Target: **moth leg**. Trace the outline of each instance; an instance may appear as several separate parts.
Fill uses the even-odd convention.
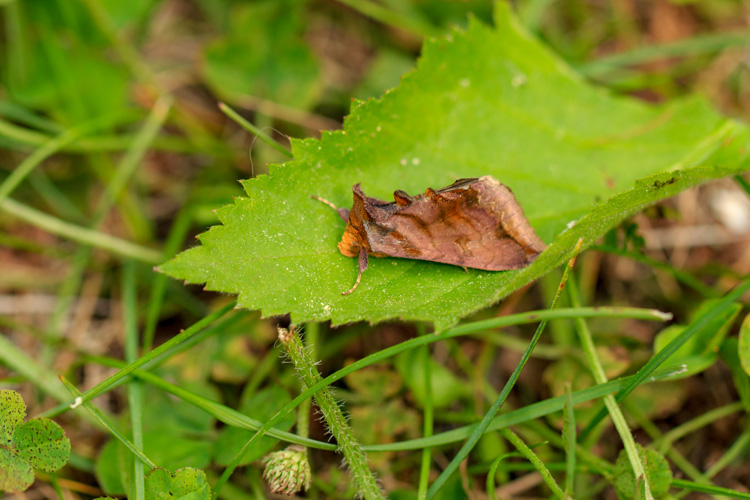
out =
[[[346,222],[348,222],[349,216],[349,209],[344,208],[340,208],[335,205],[329,201],[323,198],[313,195],[312,194],[311,198],[315,199],[327,205],[338,212],[341,218]]]
[[[361,281],[362,273],[367,269],[368,265],[368,256],[367,251],[361,247],[358,260],[359,270],[357,278],[355,283],[351,289],[342,293],[342,295],[347,295],[355,291]]]

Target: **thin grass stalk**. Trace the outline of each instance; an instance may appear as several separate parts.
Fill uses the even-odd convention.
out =
[[[580,315],[586,317],[624,317],[658,321],[664,321],[671,318],[670,314],[651,309],[601,307],[597,308],[584,308],[535,311],[469,323],[439,333],[414,338],[365,357],[335,372],[300,394],[281,409],[259,429],[249,442],[254,442],[265,434],[299,405],[302,401],[323,388],[343,378],[349,374],[416,347],[448,339],[483,331],[491,328],[536,322],[540,320],[570,318]],[[433,442],[425,443],[420,439],[408,441],[414,447],[405,449],[416,449],[448,443],[464,439],[471,434],[473,426],[442,434],[447,441],[437,442],[435,436],[429,439]],[[372,451],[390,451],[394,444],[366,447]],[[502,415],[490,425],[490,430],[502,428],[505,421]],[[553,398],[546,402],[542,402],[544,406],[556,405],[554,411],[560,411],[564,402],[555,403]],[[596,391],[604,391],[593,397],[601,397],[613,389],[597,387]],[[614,381],[610,387],[620,386],[620,382]],[[404,442],[396,444],[402,446]]]
[[[159,273],[154,276],[145,319],[143,338],[143,353],[151,350],[161,309],[163,302],[168,279],[166,275]],[[171,257],[178,251],[188,232],[192,219],[192,207],[186,207],[180,211],[171,227],[165,244],[163,250],[163,259]]]
[[[715,462],[711,466],[702,476],[698,482],[711,479],[715,476],[730,464],[745,454],[750,447],[750,429],[746,429],[735,441],[725,453]]]
[[[222,308],[218,311],[205,317],[190,327],[155,349],[134,361],[116,373],[82,394],[80,402],[85,402],[101,394],[114,384],[163,353],[187,340],[233,309],[236,303],[232,302]],[[50,418],[60,414],[68,410],[70,405],[76,403],[76,401],[72,401],[63,405],[59,405],[38,416]]]
[[[567,495],[554,479],[549,470],[544,463],[518,435],[509,428],[501,430],[501,435],[513,445],[518,451],[522,455],[531,463],[555,496],[558,498],[565,498]]]
[[[289,158],[293,158],[293,154],[291,152],[265,133],[259,128],[244,118],[238,113],[226,104],[221,102],[217,105],[221,111],[243,128],[254,135],[273,148]]]
[[[423,362],[423,373],[425,392],[423,412],[423,438],[430,438],[433,434],[433,426],[434,422],[433,411],[432,378],[431,361],[432,361],[431,352],[428,345],[422,346]],[[430,467],[432,459],[432,447],[426,447],[422,449],[422,454],[417,497],[420,500],[426,499],[429,482]],[[424,323],[417,323],[418,336],[422,336],[426,335],[426,329]]]
[[[576,461],[576,424],[574,406],[572,396],[572,391],[570,383],[565,383],[565,406],[563,412],[564,417],[563,424],[564,447],[566,456],[566,465],[565,492],[566,497],[571,497],[575,481]]]
[[[418,18],[409,17],[399,12],[388,8],[369,0],[339,0],[339,2],[350,7],[364,15],[382,23],[414,34],[421,37],[426,36],[438,36],[442,34],[440,29]]]
[[[727,488],[697,483],[681,479],[673,479],[671,485],[674,488],[682,488],[689,491],[707,493],[712,495],[743,500],[750,500],[750,494]]]
[[[0,201],[5,200],[22,181],[39,165],[47,158],[58,152],[62,148],[83,136],[112,125],[122,121],[123,117],[128,117],[133,114],[129,111],[127,114],[119,113],[98,118],[86,123],[67,130],[44,143],[23,160],[0,185]]]
[[[635,388],[652,375],[654,371],[695,334],[707,325],[750,289],[750,276],[740,283],[708,312],[692,323],[678,336],[657,353],[631,378],[627,386],[617,393],[615,398],[618,403],[630,394]],[[607,409],[601,409],[578,436],[582,442],[607,414]]]
[[[66,222],[58,218],[37,210],[11,199],[6,199],[0,202],[0,209],[32,225],[51,233],[81,244],[104,250],[121,258],[136,260],[151,264],[159,264],[163,258],[161,252],[137,244],[105,233]]]
[[[145,455],[140,448],[136,446],[124,435],[119,430],[92,402],[83,400],[83,394],[69,381],[63,377],[59,379],[75,398],[73,404],[83,406],[100,426],[105,429],[116,439],[132,452],[135,458],[147,465],[151,469],[156,468],[156,464]]]
[[[199,408],[226,425],[257,432],[251,444],[262,436],[267,435],[279,440],[312,448],[334,451],[336,446],[329,443],[301,437],[296,434],[274,428],[275,423],[273,419],[263,423],[225,406],[205,398],[174,384],[170,383],[147,371],[135,370],[130,374]],[[474,424],[430,436],[387,444],[362,446],[368,452],[381,452],[415,450],[451,444],[464,440],[470,436],[476,427]],[[559,396],[508,412],[495,418],[488,428],[487,432],[497,431],[510,426],[529,422],[563,410],[566,396]],[[574,405],[585,403],[615,392],[627,383],[626,379],[614,380],[604,384],[573,392],[572,397]],[[127,363],[110,358],[98,356],[84,356],[84,360],[121,369],[127,367]],[[584,456],[589,464],[596,463],[599,468],[606,469],[607,462],[596,462],[594,457],[586,455],[579,447],[578,456]],[[654,374],[654,382],[672,376],[673,371]],[[562,441],[546,435],[546,439],[563,446]],[[308,388],[304,393],[307,398],[313,394]],[[117,382],[109,388],[118,387]],[[543,430],[536,429],[539,434]]]
[[[646,500],[653,500],[648,477],[640,457],[635,441],[625,418],[613,395],[609,395],[604,397],[604,402],[622,442],[629,461],[635,475],[636,481],[643,481]],[[575,323],[578,331],[580,340],[588,361],[590,371],[596,383],[601,384],[608,381],[603,367],[598,357],[591,333],[585,321],[581,318],[576,318]],[[575,280],[571,280],[568,287],[571,305],[580,307],[580,301]]]
[[[123,266],[122,281],[123,319],[125,361],[132,364],[138,357],[138,346],[139,342],[137,325],[138,319],[136,271],[134,262],[128,262]],[[138,380],[132,380],[128,386],[128,409],[130,417],[133,445],[143,451],[143,395],[142,382]],[[131,492],[135,492],[136,500],[145,500],[144,468],[142,461],[133,460],[133,475],[131,479],[132,487]]]
[[[537,329],[521,359],[497,399],[461,449],[428,490],[427,499],[433,498],[474,448],[476,444],[488,428],[500,408],[504,403],[515,384],[523,368],[530,357],[544,330],[547,320],[543,319]],[[567,264],[557,291],[549,308],[551,310],[555,308],[582,244],[584,240],[580,239],[575,247],[574,256]]]

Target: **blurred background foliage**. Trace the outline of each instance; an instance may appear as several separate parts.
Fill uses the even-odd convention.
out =
[[[287,157],[251,136],[220,112],[216,102],[223,101],[285,145],[285,136],[317,137],[322,129],[337,129],[355,99],[379,97],[415,66],[423,38],[445,34],[451,25],[465,26],[470,15],[491,24],[492,2],[485,0],[101,0],[1,0],[0,5],[0,180],[7,180],[22,162],[39,161],[23,183],[0,196],[0,329],[19,351],[6,350],[0,365],[0,383],[24,391],[31,416],[65,397],[53,375],[63,372],[81,387],[90,387],[113,372],[101,356],[122,357],[123,320],[118,256],[55,235],[19,215],[6,196],[54,219],[122,238],[165,253],[138,268],[139,311],[147,340],[163,341],[229,300],[156,277],[149,266],[191,244],[189,237],[217,222],[212,211],[242,193],[237,180],[264,173],[269,165]],[[719,111],[747,121],[750,117],[750,0],[520,0],[514,4],[522,22],[582,75],[611,90],[658,103],[696,92],[705,94]],[[685,269],[708,282],[700,294],[682,288],[669,276],[642,263],[589,252],[579,265],[585,301],[659,307],[675,312],[679,323],[688,323],[703,298],[726,290],[725,282],[750,272],[745,229],[717,246],[653,247],[648,265]],[[258,403],[267,410],[298,389],[296,378],[277,361],[272,323],[247,312],[235,312],[202,346],[201,353],[184,353],[158,369],[160,376],[250,414]],[[515,363],[528,331],[518,328],[497,336],[435,346],[433,399],[443,425],[477,421],[485,402],[473,395],[495,396],[497,389],[483,379],[485,372],[501,379]],[[353,373],[337,393],[348,405],[363,442],[382,442],[419,436],[418,407],[424,392],[412,378],[422,362],[402,355],[391,368]],[[203,466],[232,459],[216,443],[241,439],[191,407],[176,409],[173,400],[155,395],[147,413],[155,453],[164,452],[161,463]],[[74,447],[67,487],[84,496],[98,494],[92,484],[117,494],[123,488],[116,447],[86,423],[66,415],[62,420]],[[646,416],[679,422],[737,398],[728,368],[713,368],[694,386],[664,387],[658,395],[635,393]],[[564,391],[559,380],[570,379],[587,386],[580,359],[564,355],[574,349],[570,328],[551,324],[554,345],[541,346],[519,385],[514,405]],[[355,324],[333,334],[323,325],[319,352],[324,372],[414,335],[414,326],[389,324],[373,328]],[[689,229],[722,223],[721,217],[705,209],[719,187],[712,186],[647,211],[621,233],[634,241],[674,225]],[[611,377],[648,355],[656,327],[604,320],[591,327],[602,332],[603,354]],[[381,454],[373,461],[390,489],[414,483],[415,455]],[[324,473],[315,483],[320,499],[347,495],[336,455],[315,451],[312,459]],[[743,421],[738,417],[689,442],[704,457],[730,447]],[[548,303],[557,281],[543,280],[539,297],[517,294],[481,318]],[[507,446],[497,434],[488,434],[474,452],[481,469]],[[174,100],[159,132],[144,140],[145,125],[162,95]],[[262,489],[258,469],[250,468],[237,482],[257,496]],[[749,470],[741,466],[725,471],[729,487],[748,485]],[[115,391],[100,405],[115,416],[125,405],[124,396]],[[549,439],[541,425],[524,430],[531,442]],[[153,307],[147,296],[160,287],[166,292],[163,307]],[[58,141],[48,154],[32,158],[55,137]],[[314,421],[311,436],[325,440],[324,430]],[[511,473],[501,469],[497,481],[507,480]],[[182,446],[160,445],[156,437]],[[226,488],[240,498],[251,494]],[[286,389],[275,398],[274,385]],[[38,495],[52,494],[41,484]],[[387,388],[372,389],[387,379]],[[461,492],[459,478],[451,486]]]

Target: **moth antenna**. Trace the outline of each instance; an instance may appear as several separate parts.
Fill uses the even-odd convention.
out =
[[[363,246],[360,250],[358,261],[358,265],[359,269],[357,278],[352,288],[346,292],[342,292],[342,295],[346,295],[350,294],[355,291],[359,284],[363,273],[368,267],[368,256],[367,252]]]
[[[250,162],[251,168],[251,178],[255,178],[254,169],[254,163],[252,155],[253,148],[256,141],[259,137],[258,135],[253,135],[253,138],[249,147],[248,152],[248,157]],[[281,131],[270,126],[266,126],[259,129],[263,134],[268,128],[274,132],[275,132],[289,140],[289,136]]]
[[[331,202],[325,199],[315,195],[311,195],[311,198],[319,201],[325,204],[333,209],[339,212],[339,208]]]
[[[348,222],[349,216],[349,210],[345,208],[340,208],[335,205],[329,201],[323,198],[311,194],[311,198],[315,199],[323,203],[337,211],[344,222]]]

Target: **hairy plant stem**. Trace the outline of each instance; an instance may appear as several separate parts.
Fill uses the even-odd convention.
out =
[[[354,437],[352,432],[342,411],[335,399],[330,388],[326,387],[315,394],[315,400],[323,415],[330,431],[338,443],[338,449],[344,456],[345,462],[349,468],[355,485],[361,497],[368,500],[385,498],[373,474],[367,466],[366,453]],[[279,329],[279,338],[302,381],[308,388],[323,380],[315,365],[293,328],[289,330]]]

